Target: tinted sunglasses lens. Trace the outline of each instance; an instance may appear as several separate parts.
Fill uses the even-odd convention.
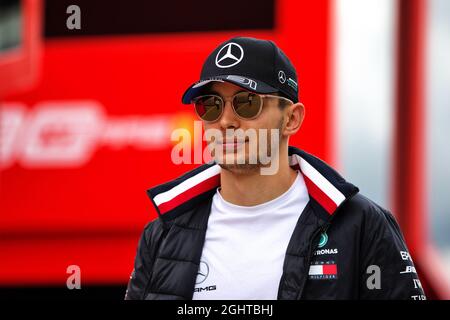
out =
[[[247,119],[251,119],[255,117],[259,114],[262,104],[262,98],[258,95],[252,93],[246,92],[241,92],[234,97],[233,104],[235,111],[240,117]]]
[[[222,100],[216,96],[205,96],[197,98],[194,102],[196,111],[198,115],[202,120],[210,122],[215,121],[219,118],[222,112],[223,104]]]

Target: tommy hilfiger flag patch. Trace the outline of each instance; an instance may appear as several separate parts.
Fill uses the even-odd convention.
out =
[[[317,262],[313,262],[310,266],[309,272],[308,274],[310,279],[337,279],[337,264],[333,261],[315,261]]]

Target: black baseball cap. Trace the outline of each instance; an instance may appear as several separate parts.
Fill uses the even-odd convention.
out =
[[[257,93],[277,93],[291,100],[295,103],[298,102],[298,90],[296,70],[288,58],[278,46],[272,41],[246,37],[234,37],[220,44],[207,58],[202,68],[200,76],[200,80],[191,85],[185,92],[182,97],[182,104],[190,104],[193,99],[201,94],[206,84],[216,81],[232,83],[249,91]]]

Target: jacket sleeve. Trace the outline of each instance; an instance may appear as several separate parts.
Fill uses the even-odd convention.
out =
[[[145,299],[145,295],[146,289],[149,283],[153,266],[153,253],[151,249],[152,245],[152,237],[153,239],[156,220],[147,224],[142,233],[139,241],[135,258],[133,270],[130,277],[125,295],[125,300],[141,300]]]
[[[422,300],[426,299],[421,283],[415,269],[414,264],[406,245],[398,224],[392,214],[386,210],[373,204],[362,228],[361,259],[361,266],[360,299],[391,299],[402,300],[406,299],[417,300]]]

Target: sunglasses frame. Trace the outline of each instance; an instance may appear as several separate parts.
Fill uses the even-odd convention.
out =
[[[191,103],[194,104],[194,108],[197,115],[200,119],[206,123],[213,123],[218,121],[222,117],[225,107],[227,101],[231,102],[233,112],[239,119],[244,120],[253,120],[259,116],[263,108],[264,102],[264,98],[276,98],[290,102],[292,104],[294,104],[292,100],[281,96],[268,94],[260,94],[252,92],[247,92],[261,97],[261,104],[258,111],[256,115],[250,118],[246,118],[241,116],[236,112],[235,107],[233,103],[234,98],[238,95],[242,93],[248,91],[241,91],[232,96],[227,99],[225,99],[221,96],[217,94],[208,94],[199,96],[192,99]],[[199,115],[195,106],[196,101],[204,97],[215,97],[219,98],[222,102],[222,109],[219,115],[216,120],[209,121],[204,119]]]

